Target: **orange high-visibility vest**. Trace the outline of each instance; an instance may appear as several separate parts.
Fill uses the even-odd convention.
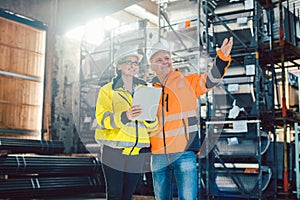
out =
[[[156,76],[153,80],[154,87],[162,87],[162,92],[157,115],[159,120],[159,125],[158,130],[151,133],[150,137],[151,149],[153,154],[160,154],[181,152],[188,150],[198,152],[200,148],[200,143],[198,129],[198,119],[196,111],[197,109],[197,98],[206,93],[213,88],[207,88],[206,85],[207,73],[199,74],[193,74],[185,76],[178,71],[172,71],[168,76],[164,85],[161,85]],[[228,62],[224,71],[230,66],[231,57],[226,57],[218,50],[218,55],[221,60]]]

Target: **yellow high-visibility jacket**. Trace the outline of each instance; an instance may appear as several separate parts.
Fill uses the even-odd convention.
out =
[[[103,86],[99,91],[98,97],[96,105],[96,113],[95,113],[98,125],[95,134],[95,138],[98,143],[109,146],[113,148],[117,148],[124,149],[122,154],[130,155],[134,155],[138,154],[140,149],[146,147],[150,147],[149,132],[156,130],[158,127],[158,120],[153,122],[149,122],[141,120],[129,121],[126,115],[126,111],[131,108],[133,98],[131,93],[124,89],[123,82],[121,78],[115,78],[113,81]],[[134,77],[133,84],[136,85],[144,85],[147,83],[142,80]]]

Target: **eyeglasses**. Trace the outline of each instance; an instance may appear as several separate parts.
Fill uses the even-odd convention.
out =
[[[123,64],[132,65],[137,65],[141,64],[137,61],[133,61],[127,60],[129,61],[125,61],[119,62],[119,64]]]

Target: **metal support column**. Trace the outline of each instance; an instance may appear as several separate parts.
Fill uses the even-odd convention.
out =
[[[296,122],[294,123],[295,131],[295,166],[296,182],[296,189],[297,199],[300,199],[300,179],[299,162],[299,137],[298,133],[299,135],[299,130],[298,123]]]

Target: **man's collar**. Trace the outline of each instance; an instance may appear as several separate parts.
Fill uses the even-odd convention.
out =
[[[151,81],[152,84],[161,84],[162,86],[162,84],[157,76],[155,76]],[[175,72],[180,72],[180,70],[178,69],[174,69],[176,70],[172,70],[168,75],[168,77]]]

